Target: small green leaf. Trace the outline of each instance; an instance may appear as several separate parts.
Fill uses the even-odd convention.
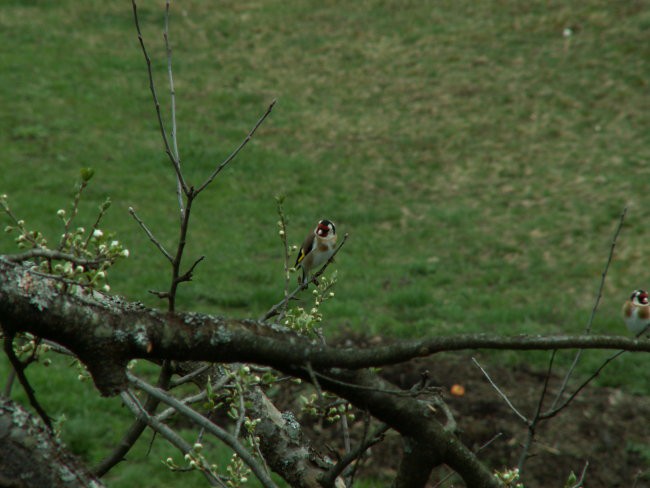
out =
[[[565,484],[565,488],[570,488],[575,485],[577,481],[577,477],[573,471],[571,471],[570,475],[569,475]]]
[[[83,182],[88,182],[93,177],[94,173],[94,169],[93,169],[89,167],[88,167],[81,168],[80,173]]]

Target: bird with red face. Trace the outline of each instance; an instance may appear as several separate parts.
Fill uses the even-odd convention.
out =
[[[315,229],[305,239],[299,251],[296,261],[295,268],[302,268],[302,277],[298,277],[299,284],[303,284],[309,279],[311,275],[327,262],[334,252],[337,240],[336,229],[334,223],[326,219],[319,221]]]
[[[646,331],[650,330],[650,302],[648,292],[644,290],[635,290],[624,304],[623,309],[623,317],[628,330],[636,336],[643,334]]]

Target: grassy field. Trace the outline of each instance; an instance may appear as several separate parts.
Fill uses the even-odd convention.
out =
[[[187,257],[207,256],[191,284],[181,289],[179,309],[256,317],[282,296],[283,266],[274,196],[285,194],[290,243],[298,244],[319,218],[331,218],[350,239],[337,259],[337,297],[323,305],[328,335],[347,329],[397,338],[476,332],[548,334],[581,332],[587,323],[621,210],[629,207],[593,329],[595,333],[626,334],[619,313],[622,302],[634,288],[650,287],[650,273],[643,260],[649,236],[645,226],[650,180],[650,44],[650,11],[647,2],[446,1],[268,2],[205,2],[194,0],[173,5],[171,22],[180,153],[188,180],[197,186],[240,141],[274,98],[279,100],[272,114],[240,156],[196,202]],[[131,205],[169,248],[175,244],[177,221],[174,174],[164,154],[129,2],[5,0],[0,6],[3,53],[0,81],[0,142],[2,146],[0,192],[8,194],[14,210],[32,226],[55,238],[62,232],[55,212],[69,203],[80,166],[96,169],[80,219],[89,226],[96,206],[108,195],[115,202],[105,223],[131,250],[131,258],[112,272],[111,287],[117,293],[152,306],[160,305],[146,290],[166,288],[170,270],[126,210]],[[108,445],[121,434],[125,415],[117,402],[97,399],[90,385],[75,386],[84,403],[55,392],[70,380],[33,371],[53,384],[52,408],[69,416],[64,438],[77,450],[96,460],[102,452],[83,439],[98,409],[109,412],[116,425],[92,426]],[[147,0],[140,4],[141,21],[164,111],[169,107],[162,31],[164,2]],[[650,391],[650,357],[626,354],[600,376],[599,382],[644,395]],[[542,368],[548,355],[498,355],[498,362],[530,361]],[[109,477],[110,486],[132,486],[126,464]],[[591,370],[605,355],[591,352],[583,361],[581,373]],[[0,236],[0,253],[14,251],[12,236]]]

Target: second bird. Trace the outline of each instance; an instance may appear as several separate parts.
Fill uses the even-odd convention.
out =
[[[299,283],[303,284],[308,280],[313,271],[317,270],[333,255],[337,241],[336,230],[334,223],[326,219],[319,221],[314,231],[309,234],[304,241],[300,249],[295,265],[296,269],[302,268],[302,278],[299,277]]]
[[[623,309],[623,318],[630,332],[637,336],[650,328],[650,301],[648,293],[644,290],[635,290],[624,304]]]

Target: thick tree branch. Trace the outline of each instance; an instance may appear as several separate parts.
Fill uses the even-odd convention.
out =
[[[245,393],[251,415],[261,420],[254,431],[260,438],[260,449],[264,458],[272,469],[283,477],[293,488],[321,488],[322,484],[319,480],[333,467],[333,463],[315,451],[305,437],[300,424],[290,411],[281,413],[266,396],[259,387],[252,387]],[[338,476],[333,477],[331,487]],[[343,480],[338,480],[340,486]]]
[[[36,488],[46,487],[59,488],[84,488],[91,487],[100,488],[104,485],[87,471],[79,461],[68,452],[63,447],[42,424],[37,418],[31,415],[17,404],[7,399],[1,399],[0,404],[0,486],[7,487]]]
[[[167,313],[96,294],[85,297],[61,293],[53,279],[35,274],[21,266],[0,258],[0,321],[7,330],[18,332],[29,332],[62,345],[74,352],[88,367],[99,390],[105,395],[117,394],[126,387],[125,367],[129,360],[136,358],[257,363],[279,368],[309,363],[316,369],[335,367],[353,369],[392,364],[445,351],[472,349],[544,350],[585,348],[650,352],[650,340],[617,336],[525,336],[503,337],[495,335],[462,335],[405,341],[386,346],[366,348],[337,348],[316,344],[280,326],[248,320],[232,319],[193,313]]]
[[[439,461],[429,445],[412,441],[407,437],[404,441],[404,449],[396,477],[393,486],[395,488],[412,488],[425,487],[432,470],[439,462]]]

